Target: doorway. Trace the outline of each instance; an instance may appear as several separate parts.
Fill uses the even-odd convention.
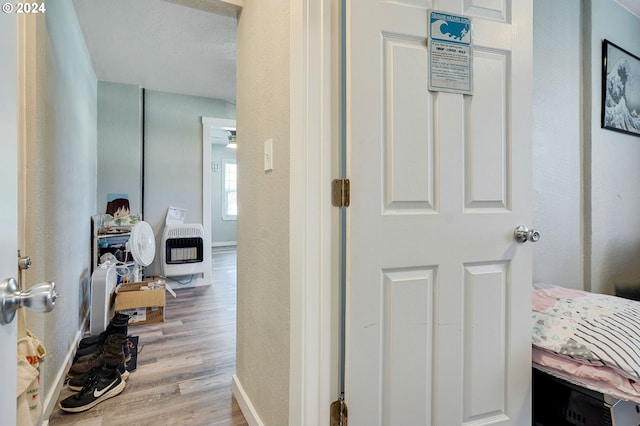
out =
[[[203,222],[209,222],[209,233],[205,227],[205,235],[210,235],[211,248],[218,247],[235,246],[237,242],[237,168],[236,148],[233,144],[235,140],[236,125],[235,120],[203,117],[203,156],[208,151],[210,156],[208,160],[203,158],[203,208],[208,204],[209,208],[208,212],[203,210]],[[210,186],[208,190],[204,186],[208,182]],[[207,194],[210,199],[206,201]]]

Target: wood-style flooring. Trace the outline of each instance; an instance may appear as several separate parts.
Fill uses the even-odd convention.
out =
[[[175,300],[167,293],[164,322],[155,324],[129,326],[129,336],[139,336],[137,369],[130,374],[124,392],[82,413],[69,414],[55,408],[49,419],[49,425],[81,425],[85,426],[116,425],[216,425],[243,426],[247,424],[231,392],[232,376],[235,372],[236,270],[236,247],[225,247],[212,250],[213,268],[213,286],[180,289],[180,283],[170,282],[177,294]],[[74,393],[65,387],[60,394],[59,401]]]

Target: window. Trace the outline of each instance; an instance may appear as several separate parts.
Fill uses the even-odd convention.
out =
[[[231,160],[223,160],[223,183],[224,187],[222,193],[223,197],[222,210],[223,208],[222,216],[224,220],[237,220],[237,165],[235,161]]]

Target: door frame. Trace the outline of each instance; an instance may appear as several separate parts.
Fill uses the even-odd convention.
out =
[[[331,401],[338,398],[339,366],[338,291],[339,275],[338,264],[339,220],[338,209],[331,206],[331,178],[337,176],[339,160],[339,106],[339,78],[339,0],[290,0],[290,229],[290,352],[289,425],[314,424],[329,424],[329,410]]]
[[[24,34],[24,19],[21,15],[5,14],[0,18],[2,22],[0,44],[6,59],[0,67],[0,91],[7,96],[7,102],[0,106],[0,126],[2,138],[0,142],[4,154],[0,162],[3,180],[3,204],[0,208],[0,216],[3,220],[3,227],[0,232],[3,242],[0,252],[0,265],[2,272],[0,279],[17,278],[16,250],[18,246],[18,233],[17,226],[19,218],[17,169],[19,162],[21,114],[22,96],[25,78],[18,72],[24,58],[23,52]],[[6,424],[16,424],[16,396],[14,383],[17,383],[17,340],[18,334],[17,319],[9,324],[0,325],[0,342],[4,346],[0,350],[0,363],[4,364],[3,385],[0,385],[0,411]]]

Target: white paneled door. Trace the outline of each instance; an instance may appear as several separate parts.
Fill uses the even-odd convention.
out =
[[[346,333],[346,398],[350,426],[388,426],[530,425],[530,333],[531,243],[516,244],[512,233],[518,225],[531,226],[531,127],[532,0],[352,0],[346,2],[347,120],[348,175],[351,180],[351,205],[348,209],[348,255]],[[429,59],[427,47],[427,9],[435,9],[472,18],[473,63],[473,95],[428,91]]]
[[[11,277],[16,278],[17,270],[18,203],[17,194],[17,128],[17,50],[16,15],[3,13],[0,16],[0,53],[3,57],[0,61],[0,128],[0,144],[1,148],[0,163],[1,178],[0,189],[0,280]],[[12,425],[16,424],[16,396],[17,380],[16,376],[17,354],[17,322],[15,319],[10,325],[0,325],[0,410],[1,424]]]

